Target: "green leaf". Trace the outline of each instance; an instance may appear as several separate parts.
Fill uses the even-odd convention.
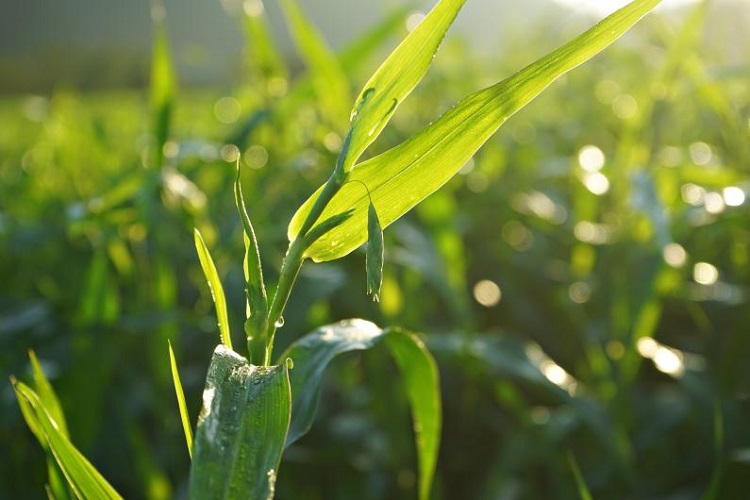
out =
[[[387,58],[366,83],[355,101],[350,117],[352,136],[342,164],[344,171],[348,172],[366,149],[379,135],[390,119],[398,106],[422,79],[430,65],[439,46],[465,0],[441,0],[422,21],[399,45]]]
[[[450,179],[507,119],[527,104],[555,80],[592,57],[613,42],[660,2],[660,0],[636,0],[605,19],[578,37],[538,60],[504,81],[470,95],[433,123],[397,147],[358,165],[348,174],[347,181],[360,181],[369,187],[373,203],[380,207],[379,214],[381,225],[385,228]],[[348,254],[366,241],[367,235],[366,224],[368,196],[355,186],[356,182],[349,182],[341,187],[320,216],[321,220],[346,210],[355,209],[351,218],[321,238],[307,250],[306,256],[318,262],[336,259]],[[322,187],[299,208],[290,224],[287,235],[292,241],[297,235],[320,192]]]
[[[29,427],[38,430],[42,445],[50,450],[74,494],[79,498],[93,498],[120,499],[121,497],[75,447],[60,430],[57,423],[50,414],[37,393],[23,383],[12,380],[13,386],[20,406]]]
[[[62,435],[69,439],[69,434],[64,414],[58,398],[54,390],[46,377],[36,356],[33,350],[28,352],[32,367],[35,389],[42,403],[52,419],[56,422],[58,429]]]
[[[248,62],[252,69],[259,74],[258,76],[267,82],[276,77],[286,78],[287,69],[283,59],[276,48],[267,25],[267,18],[264,14],[265,8],[261,0],[244,2],[244,28],[247,44],[247,52],[250,56]]]
[[[575,480],[579,495],[580,500],[592,500],[593,498],[583,476],[577,461],[573,453],[569,451],[567,454],[567,459]]]
[[[343,213],[335,215],[318,224],[313,230],[306,234],[304,239],[306,248],[329,231],[341,224],[351,216],[351,210]]]
[[[179,410],[189,456],[192,457],[192,452],[193,438],[189,415],[181,382],[174,353],[170,342],[168,343],[169,349],[170,363],[175,391],[177,399]]]
[[[212,258],[197,227],[194,231],[194,236],[196,248],[203,271],[213,298],[216,310],[221,342],[230,349],[232,349],[226,302],[224,291]]]
[[[194,445],[194,452],[189,481],[189,498],[194,499],[269,499],[273,497],[276,477],[290,422],[291,401],[289,371],[286,365],[266,367],[255,366],[223,345],[219,345],[215,350],[208,372],[203,398],[203,406],[199,416]]]
[[[153,118],[152,132],[156,139],[154,146],[153,161],[152,167],[158,169],[162,167],[164,157],[163,148],[169,136],[171,117],[177,86],[175,73],[171,58],[167,33],[164,23],[164,13],[163,6],[159,5],[154,8],[154,28],[152,52],[150,90],[150,105]]]
[[[296,341],[281,355],[280,359],[291,359],[296,367],[290,373],[292,392],[292,418],[287,443],[287,447],[308,432],[313,422],[320,396],[322,378],[328,365],[338,356],[349,352],[367,350],[383,342],[388,347],[400,370],[412,412],[420,475],[419,484],[419,499],[428,499],[439,447],[442,414],[441,409],[438,371],[432,357],[420,339],[414,335],[401,330],[382,330],[371,322],[356,319],[342,322],[322,327]]]
[[[374,301],[379,301],[380,290],[382,285],[384,254],[384,243],[383,234],[374,204],[370,203],[368,210],[368,241],[366,257],[367,285],[367,293],[372,295]]]
[[[348,105],[351,100],[348,80],[336,56],[319,33],[306,17],[294,0],[281,0],[280,3],[291,35],[299,52],[310,70],[312,82],[319,100],[322,110],[333,124],[340,125],[344,123],[348,112]]]
[[[246,284],[246,297],[247,303],[246,312],[248,319],[245,323],[245,327],[251,359],[256,362],[263,359],[265,351],[265,343],[261,336],[262,329],[268,314],[268,304],[267,293],[263,277],[259,248],[253,225],[248,215],[240,182],[240,163],[238,159],[237,164],[237,174],[234,185],[234,190],[236,206],[242,222],[244,230],[245,257],[243,267]]]

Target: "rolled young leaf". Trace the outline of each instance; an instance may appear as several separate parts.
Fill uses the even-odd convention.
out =
[[[287,441],[287,447],[308,432],[313,422],[320,396],[320,389],[324,373],[330,363],[341,354],[371,349],[381,343],[385,343],[399,368],[412,412],[419,469],[419,499],[428,499],[438,453],[442,418],[438,372],[432,357],[420,339],[410,333],[400,330],[382,330],[373,323],[358,319],[354,319],[322,327],[296,341],[281,355],[280,359],[291,359],[296,367],[290,373],[292,392],[292,418]]]
[[[334,214],[354,209],[352,217],[308,248],[305,255],[318,262],[336,259],[348,254],[367,240],[367,212],[370,200],[380,208],[378,215],[383,228],[388,226],[450,179],[509,117],[522,108],[558,78],[595,55],[617,39],[661,1],[659,0],[635,0],[571,41],[538,60],[507,79],[467,97],[433,123],[400,145],[358,165],[348,174],[347,181],[326,206],[319,219],[324,220]],[[288,237],[292,242],[299,232],[322,188],[321,186],[298,210],[288,227]],[[368,186],[371,198],[355,186],[360,182]]]
[[[276,477],[290,422],[291,400],[288,365],[265,367],[252,365],[244,358],[220,344],[215,350],[208,372],[203,398],[203,406],[197,423],[189,482],[189,498],[194,499],[273,499]]]

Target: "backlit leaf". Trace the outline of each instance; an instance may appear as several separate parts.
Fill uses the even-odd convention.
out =
[[[349,171],[364,151],[377,137],[390,120],[399,104],[407,97],[424,76],[445,34],[466,0],[441,0],[388,57],[367,82],[357,97],[351,116],[352,135],[343,165],[344,171]]]
[[[346,255],[367,241],[367,209],[371,200],[356,184],[363,183],[369,187],[373,203],[378,206],[381,224],[385,228],[449,180],[508,118],[527,104],[555,80],[601,51],[623,34],[656,5],[661,0],[636,0],[605,19],[573,40],[531,64],[506,80],[470,95],[433,123],[397,147],[358,165],[349,174],[347,183],[343,185],[320,216],[321,220],[346,210],[355,209],[351,218],[321,238],[307,250],[306,255],[316,261],[329,261]],[[289,226],[288,235],[291,241],[296,238],[322,187],[300,207]]]
[[[232,348],[229,326],[225,294],[214,263],[202,237],[197,227],[194,231],[194,236],[196,248],[202,268],[211,292],[215,305],[221,342],[230,349]]]
[[[193,442],[192,429],[190,422],[190,419],[180,378],[174,353],[170,342],[168,345],[169,349],[170,363],[175,391],[178,403],[179,410],[187,447],[189,455],[192,457],[192,446]]]

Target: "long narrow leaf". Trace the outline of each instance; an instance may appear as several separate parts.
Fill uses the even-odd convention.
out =
[[[322,110],[335,125],[345,123],[348,105],[351,101],[348,80],[336,56],[307,18],[294,0],[281,0],[280,3],[290,32],[297,48],[311,72],[312,82],[321,105]]]
[[[170,363],[175,391],[177,399],[179,410],[189,456],[192,458],[192,447],[193,443],[192,428],[190,423],[190,419],[180,378],[171,342],[167,343],[169,348]]]
[[[283,59],[276,47],[267,24],[267,18],[264,14],[265,8],[262,0],[244,2],[244,28],[247,44],[247,51],[250,57],[248,62],[252,70],[268,82],[275,77],[281,77],[286,78],[287,69]]]
[[[70,486],[78,498],[91,498],[120,499],[120,496],[103,477],[70,442],[60,431],[57,424],[47,411],[36,392],[21,382],[14,381],[13,385],[20,406],[28,408],[24,415],[30,427],[35,427],[41,431],[47,446],[51,452]],[[33,424],[29,419],[34,420]]]
[[[240,164],[238,159],[237,166],[237,173],[234,185],[235,203],[243,225],[244,233],[245,251],[244,270],[246,283],[247,309],[248,317],[252,317],[256,324],[262,324],[265,319],[268,307],[267,294],[264,282],[259,248],[254,228],[248,215],[240,180]]]
[[[288,369],[286,365],[267,367],[256,366],[220,344],[216,349],[209,368],[203,398],[203,406],[198,420],[189,483],[189,498],[194,499],[271,499],[274,493],[275,481],[290,422],[291,399]]]
[[[379,215],[382,226],[386,227],[450,179],[458,170],[507,119],[527,104],[555,80],[600,52],[624,33],[661,1],[659,0],[636,0],[605,19],[578,37],[538,60],[504,81],[469,96],[429,126],[397,147],[358,165],[349,173],[349,180],[359,181],[368,186]],[[357,187],[358,182],[351,182],[344,185],[327,206],[320,219],[351,209],[356,209],[351,218],[324,236],[308,249],[306,255],[316,261],[332,260],[346,255],[366,241],[367,211],[370,200]],[[320,188],[300,207],[289,226],[288,235],[291,241],[295,238],[320,191]]]
[[[29,350],[29,356],[32,367],[35,389],[42,403],[52,419],[56,422],[58,429],[63,436],[69,439],[69,434],[64,414],[58,398],[42,369],[40,364],[34,352]]]
[[[389,121],[396,109],[422,79],[430,65],[439,46],[465,0],[441,0],[387,58],[366,83],[357,98],[351,114],[352,135],[343,165],[344,171],[349,171],[363,152],[377,137]]]
[[[164,11],[163,6],[159,5],[154,10],[154,27],[151,68],[150,91],[150,103],[153,122],[152,129],[155,139],[152,168],[161,168],[164,159],[163,148],[169,136],[172,111],[176,90],[176,78],[170,53],[169,42],[164,21]]]
[[[428,498],[438,453],[441,424],[441,410],[438,374],[433,358],[418,338],[407,332],[399,330],[382,330],[372,323],[362,320],[351,320],[325,326],[301,338],[293,344],[281,355],[280,359],[291,359],[296,367],[290,373],[292,392],[292,418],[287,443],[288,447],[310,430],[314,419],[320,395],[321,382],[328,366],[337,357],[348,352],[368,350],[384,342],[395,359],[403,378],[403,383],[411,406],[420,474],[419,485],[419,497],[424,500]]]
[[[197,227],[194,231],[194,236],[196,248],[202,268],[211,292],[215,305],[221,342],[230,349],[232,348],[225,295],[213,260]]]

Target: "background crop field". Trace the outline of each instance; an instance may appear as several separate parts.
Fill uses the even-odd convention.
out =
[[[743,498],[750,489],[750,159],[750,39],[746,30],[721,38],[749,9],[716,1],[645,19],[626,38],[558,82],[510,121],[445,186],[385,231],[386,262],[380,303],[367,297],[363,251],[331,263],[305,265],[278,337],[278,351],[301,334],[340,319],[358,317],[423,333],[440,367],[444,413],[443,439],[434,488],[436,498],[575,498],[589,489],[594,498]],[[166,85],[160,102],[159,83],[83,90],[71,85],[0,95],[0,373],[29,379],[28,350],[33,348],[61,398],[73,441],[125,498],[184,498],[189,465],[169,368],[167,340],[175,347],[191,416],[197,416],[207,367],[218,338],[214,308],[193,247],[193,227],[199,228],[214,257],[227,294],[231,327],[240,332],[243,315],[242,230],[231,194],[238,154],[248,208],[256,228],[266,270],[278,269],[287,241],[286,226],[299,205],[327,178],[340,149],[353,94],[405,31],[406,10],[396,12],[338,51],[337,67],[306,67],[294,56],[274,50],[276,39],[257,29],[261,18],[236,16],[247,45],[232,77],[210,85]],[[378,353],[344,358],[326,380],[320,412],[312,431],[285,454],[277,484],[278,499],[414,498],[417,478],[406,397],[391,377],[391,361]],[[466,95],[519,69],[579,30],[539,19],[534,24],[519,18],[520,28],[497,58],[460,37],[449,38],[423,83],[398,111],[371,154],[401,142]],[[0,385],[0,498],[43,498],[47,472],[43,452],[25,425],[10,383]],[[349,96],[326,91],[338,77]],[[486,15],[503,16],[499,6]]]

